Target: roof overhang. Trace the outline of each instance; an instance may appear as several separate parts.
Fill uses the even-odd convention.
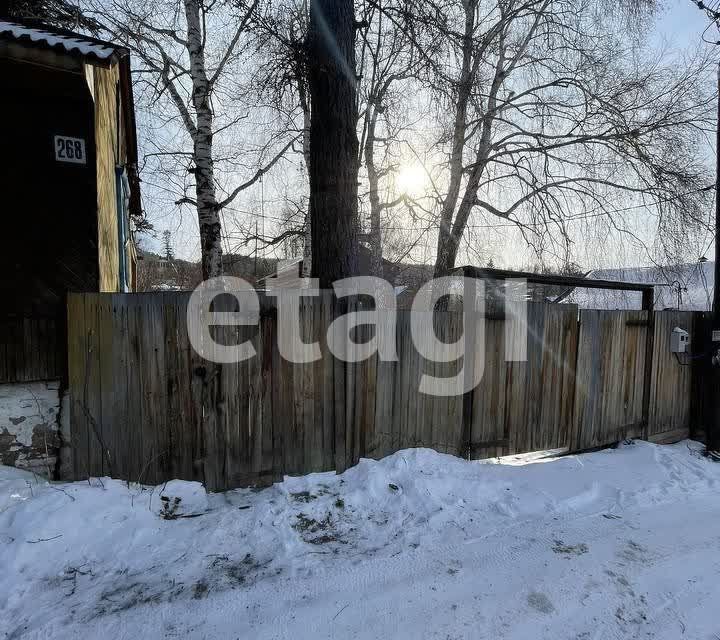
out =
[[[82,60],[87,63],[108,66],[118,62],[129,55],[129,51],[125,48],[108,42],[61,28],[47,26],[37,20],[19,19],[0,20],[0,41],[23,47],[48,51]]]

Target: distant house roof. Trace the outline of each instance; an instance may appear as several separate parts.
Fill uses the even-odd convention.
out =
[[[7,41],[14,41],[20,44],[61,52],[99,62],[110,63],[127,54],[127,49],[104,41],[70,31],[65,29],[48,26],[38,21],[13,19],[0,21],[0,39]]]
[[[678,309],[688,311],[706,311],[711,309],[714,286],[714,262],[699,262],[667,266],[606,269],[593,271],[588,276],[589,280],[618,279],[640,283],[651,284],[655,287],[655,309]],[[640,308],[640,297],[637,293],[625,291],[605,291],[589,289],[577,289],[564,298],[564,302],[576,304],[582,308],[596,309],[623,310]]]
[[[590,278],[557,274],[547,274],[489,268],[481,268],[468,265],[455,269],[452,273],[480,279],[492,280],[522,279],[529,283],[573,287],[586,287],[596,289],[602,289],[636,291],[641,292],[652,288],[652,283],[642,282],[635,280],[609,279],[600,277]]]

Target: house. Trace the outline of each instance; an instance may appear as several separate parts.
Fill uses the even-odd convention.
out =
[[[68,292],[125,292],[135,290],[136,252],[133,237],[133,221],[142,217],[137,164],[137,147],[129,52],[123,47],[34,21],[0,20],[0,64],[2,143],[0,158],[0,215],[2,219],[2,248],[0,260],[0,463],[32,467],[38,449],[56,444],[59,400],[66,377],[66,297]]]
[[[586,278],[590,280],[612,279],[654,285],[655,291],[655,310],[675,309],[685,311],[708,311],[712,309],[715,263],[711,261],[701,260],[697,262],[667,266],[606,269],[591,271]],[[629,310],[641,308],[641,295],[636,292],[580,288],[568,292],[562,301],[568,303],[577,304],[580,308],[614,310]]]

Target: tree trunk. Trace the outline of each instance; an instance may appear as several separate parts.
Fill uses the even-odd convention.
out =
[[[305,93],[304,84],[301,80],[300,87],[301,102],[303,109],[303,132],[302,143],[304,161],[309,175],[311,162],[310,151],[310,142],[311,118],[309,104]],[[312,274],[312,227],[310,207],[310,203],[308,201],[308,209],[305,214],[304,235],[303,258],[301,277],[306,278],[310,278]]]
[[[373,104],[368,107],[371,111],[369,115],[364,152],[368,178],[370,210],[370,232],[369,236],[370,254],[370,274],[377,277],[383,277],[382,248],[381,219],[381,205],[379,191],[379,178],[374,159],[374,149],[377,121],[377,106]]]
[[[460,239],[453,238],[453,218],[460,194],[463,174],[463,153],[466,145],[467,115],[468,106],[477,69],[477,59],[473,60],[473,35],[475,28],[475,11],[477,0],[464,3],[465,17],[463,48],[463,57],[458,84],[458,94],[456,99],[453,129],[453,140],[450,161],[450,177],[447,194],[443,202],[440,220],[435,271],[435,278],[445,276],[454,268]]]
[[[358,233],[357,224],[358,141],[356,131],[356,88],[354,38],[354,9],[352,0],[312,0],[310,7],[310,25],[308,39],[310,94],[311,100],[310,173],[310,204],[312,235],[312,275],[319,279],[321,288],[328,288],[337,280],[357,274]]]
[[[472,210],[475,205],[480,181],[486,167],[491,150],[491,138],[497,104],[497,96],[507,71],[504,67],[506,49],[504,35],[500,31],[500,51],[488,97],[482,124],[482,132],[476,153],[473,168],[468,178],[461,198],[460,196],[462,177],[464,172],[463,153],[466,147],[467,113],[473,85],[477,76],[477,65],[485,51],[475,51],[473,56],[472,34],[474,29],[474,11],[478,1],[474,0],[465,5],[465,35],[463,47],[463,60],[459,82],[453,136],[453,147],[450,165],[451,169],[450,189],[444,202],[439,233],[435,277],[441,277],[449,274],[455,268],[458,250]]]
[[[193,150],[195,165],[196,197],[201,245],[203,279],[215,277],[222,274],[221,226],[215,188],[212,154],[213,150],[213,116],[209,98],[210,88],[205,61],[200,13],[200,6],[198,0],[184,0],[188,32],[187,47],[190,63],[190,73],[192,81],[192,99],[197,121],[195,133],[193,137]]]

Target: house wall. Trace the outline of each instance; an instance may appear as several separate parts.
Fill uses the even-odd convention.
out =
[[[62,423],[61,392],[67,377],[67,331],[66,300],[68,292],[115,291],[120,289],[116,167],[126,163],[125,138],[118,100],[118,67],[90,66],[71,56],[0,41],[0,75],[3,95],[0,117],[3,133],[3,152],[0,156],[0,216],[2,223],[0,254],[0,464],[16,465],[52,477],[71,457],[69,426]],[[56,156],[55,135],[84,139],[86,163],[60,162]],[[134,282],[134,248],[129,244],[129,281]]]
[[[121,163],[124,157],[124,151],[119,134],[119,112],[117,99],[118,75],[117,65],[109,68],[95,67],[94,73],[95,122],[97,162],[98,257],[101,292],[116,292],[121,290],[119,267],[119,253],[116,178],[116,166]]]
[[[26,469],[52,479],[60,471],[61,449],[61,432],[64,418],[62,410],[61,386],[59,381],[17,384],[0,384],[0,464]]]
[[[66,313],[65,300],[67,292],[98,291],[97,233],[93,102],[80,62],[45,52],[22,51],[23,59],[16,59],[17,49],[0,44],[0,74],[3,100],[0,109],[4,151],[0,156],[0,215],[2,222],[0,261],[0,382],[25,382],[65,376]],[[87,164],[60,163],[56,160],[54,138],[57,134],[85,139]]]
[[[116,167],[126,165],[128,161],[126,143],[125,123],[120,102],[119,75],[118,64],[109,68],[101,67],[92,67],[92,73],[86,72],[92,85],[95,104],[95,120],[97,163],[98,256],[101,292],[115,292],[122,291],[122,284],[120,280],[120,252],[125,251],[127,273],[127,280],[132,291],[136,280],[136,266],[137,258],[134,246],[130,243],[123,247],[119,242]]]

